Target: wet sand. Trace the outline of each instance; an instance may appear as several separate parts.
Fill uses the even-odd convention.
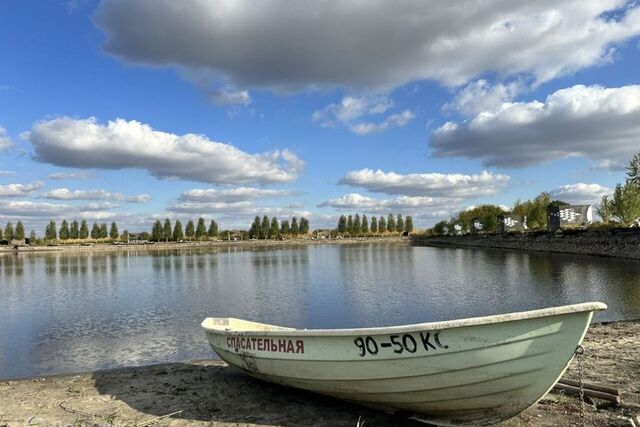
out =
[[[190,425],[223,426],[253,425],[266,426],[349,426],[375,426],[418,426],[424,424],[374,411],[354,404],[262,382],[234,371],[221,362],[212,360],[127,368],[74,375],[65,375],[0,382],[0,426],[37,425],[43,426],[90,425],[137,426],[163,425],[182,426]],[[605,402],[596,401],[597,407],[586,405],[586,425],[607,426],[640,426],[640,321],[592,325],[583,344],[587,352],[583,357],[584,381],[617,387],[621,392],[623,406],[606,408]],[[518,417],[506,422],[502,426],[536,426],[581,425],[580,404],[576,397],[553,392]],[[577,378],[577,365],[575,359],[564,378]]]

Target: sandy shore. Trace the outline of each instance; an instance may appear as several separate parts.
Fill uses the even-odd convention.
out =
[[[264,383],[235,372],[220,361],[199,361],[119,369],[74,375],[66,375],[10,381],[0,381],[0,426],[35,425],[114,425],[118,426],[183,425],[232,426],[245,425],[276,426],[356,426],[359,419],[367,426],[413,426],[424,425],[411,420],[391,416],[338,400]],[[585,381],[609,385],[621,390],[623,407],[598,407],[589,405],[586,409],[586,425],[607,426],[632,426],[630,419],[640,426],[640,321],[592,325],[585,340],[586,354],[584,358]],[[580,406],[577,398],[553,392],[518,417],[503,424],[507,426],[533,426],[580,425]],[[576,378],[576,364],[574,360],[565,378]]]
[[[91,252],[137,251],[137,252],[199,249],[236,247],[253,248],[261,248],[324,244],[338,244],[385,243],[408,243],[408,238],[396,236],[388,237],[351,238],[337,239],[304,239],[274,240],[214,241],[190,242],[177,243],[173,242],[161,242],[149,244],[117,244],[103,243],[85,246],[78,244],[69,244],[53,246],[20,246],[17,250],[9,246],[0,246],[0,254],[31,253],[53,253],[62,252],[66,253]]]

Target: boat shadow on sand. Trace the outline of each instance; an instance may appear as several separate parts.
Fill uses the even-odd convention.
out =
[[[262,424],[289,426],[316,425],[356,426],[359,418],[369,426],[422,426],[426,425],[405,418],[392,416],[336,399],[268,383],[252,378],[215,361],[200,361],[192,364],[174,363],[144,367],[100,371],[93,374],[96,389],[100,395],[108,395],[126,404],[133,412],[131,416],[148,415],[158,417],[181,411],[170,418],[175,420],[203,422],[207,421]]]

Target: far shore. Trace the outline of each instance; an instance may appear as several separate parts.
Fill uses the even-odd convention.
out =
[[[72,244],[59,244],[51,246],[29,246],[23,245],[16,248],[11,246],[0,246],[0,254],[46,253],[69,252],[114,251],[151,251],[195,249],[233,247],[243,247],[247,248],[260,247],[274,247],[327,244],[336,244],[343,245],[347,244],[378,243],[407,244],[408,238],[400,236],[390,236],[388,237],[366,237],[337,239],[333,238],[320,239],[304,238],[280,240],[216,240],[184,242],[151,242],[146,244],[106,243]]]
[[[168,363],[142,367],[131,367],[85,373],[0,381],[0,426],[49,425],[78,425],[145,426],[158,425],[189,426],[194,425],[227,427],[240,426],[372,426],[425,426],[402,416],[393,416],[343,401],[258,381],[231,369],[220,360]],[[620,391],[622,406],[610,406],[604,401],[597,401],[585,405],[584,426],[631,426],[640,424],[640,358],[637,349],[640,344],[640,321],[624,321],[591,325],[583,343],[586,353],[582,357],[585,381],[613,387]],[[581,406],[577,397],[553,391],[536,404],[512,420],[502,423],[502,427],[581,425]],[[574,379],[579,378],[575,359],[563,377]]]

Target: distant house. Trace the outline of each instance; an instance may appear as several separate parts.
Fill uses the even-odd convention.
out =
[[[497,227],[499,233],[505,233],[513,231],[524,231],[528,229],[526,221],[526,216],[524,217],[508,214],[504,214],[502,215],[498,215],[497,220]]]
[[[463,234],[464,232],[464,227],[460,224],[457,223],[453,225],[454,230],[454,234],[459,235]]]
[[[552,205],[547,208],[547,220],[548,230],[553,232],[562,228],[572,228],[583,227],[593,222],[593,209],[591,205]]]
[[[474,233],[479,233],[483,231],[485,227],[480,218],[473,218],[471,221],[471,232]]]
[[[144,244],[148,243],[148,239],[145,239],[144,233],[129,233],[128,236],[127,243],[130,244]]]
[[[332,230],[330,229],[317,229],[311,234],[317,239],[327,239],[331,238]]]

